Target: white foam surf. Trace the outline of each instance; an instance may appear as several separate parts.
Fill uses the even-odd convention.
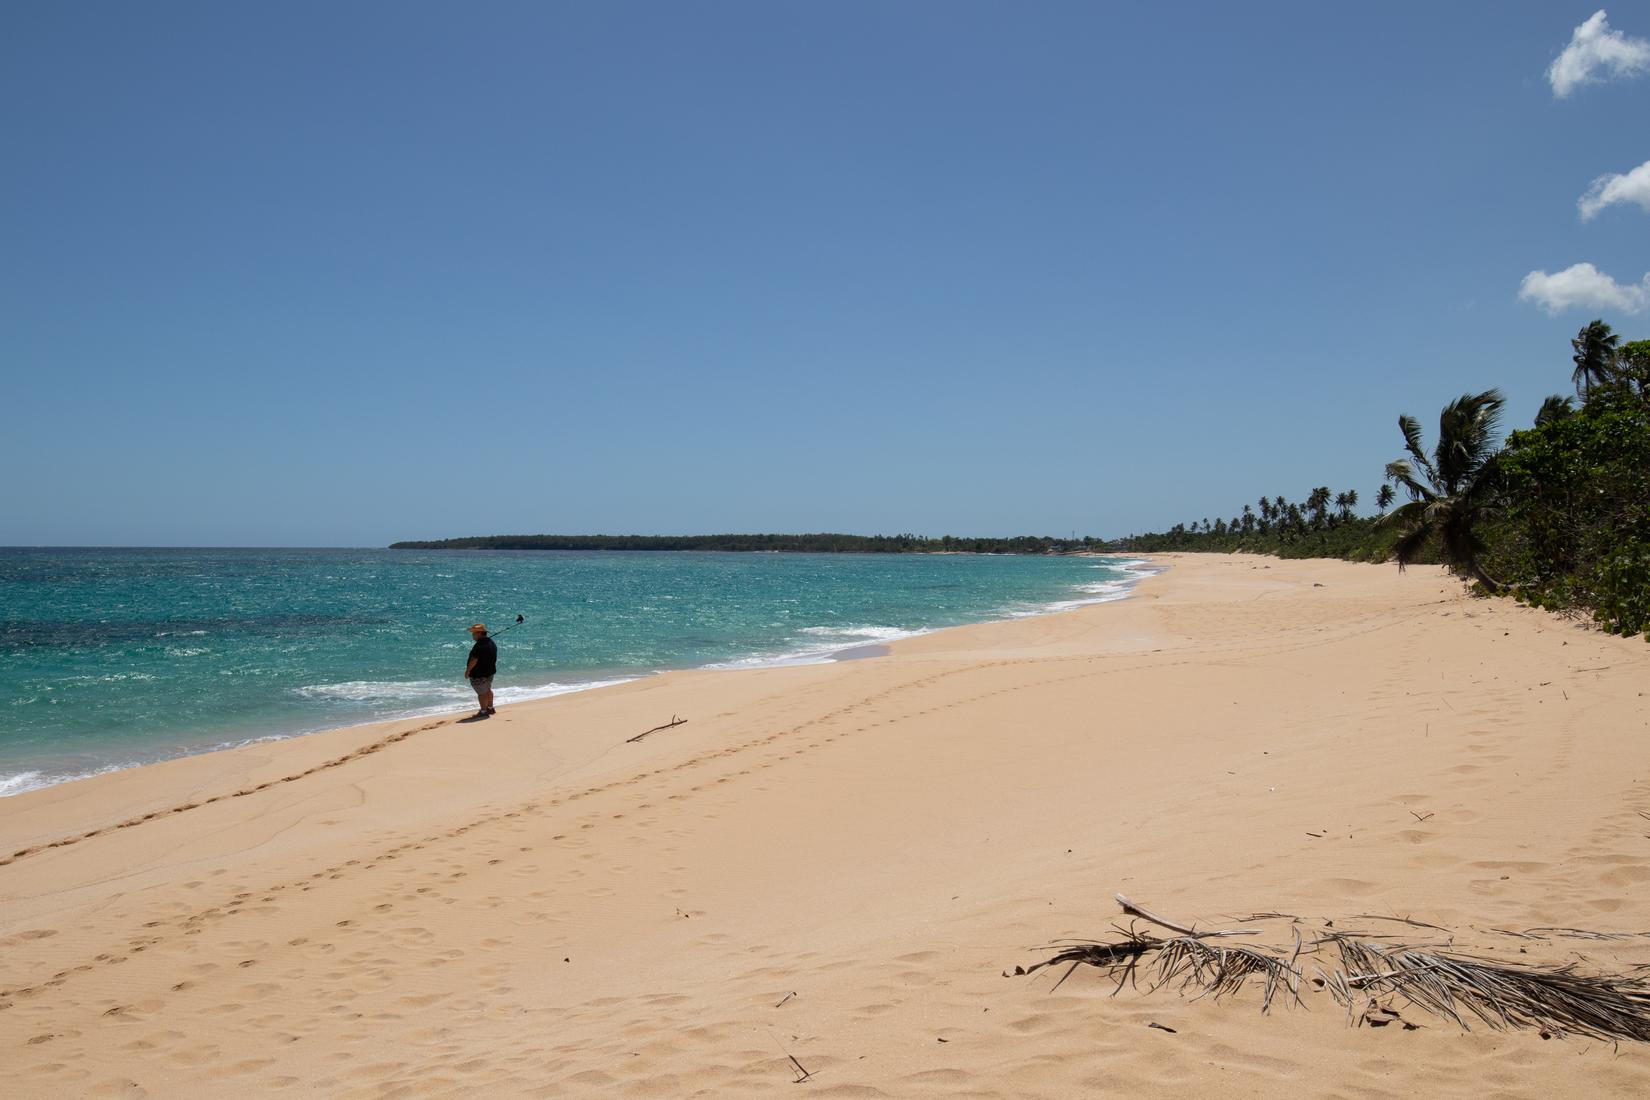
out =
[[[1142,580],[1158,574],[1161,570],[1153,568],[1149,562],[1139,559],[1128,559],[1123,561],[1098,564],[1091,568],[1113,571],[1122,571],[1126,576],[1076,586],[1076,591],[1083,594],[1075,598],[1056,601],[1030,608],[1017,609],[1010,612],[1008,617],[1019,618],[1034,617],[1128,598],[1135,586]]]
[[[46,778],[42,771],[31,770],[7,775],[0,775],[0,797],[6,797],[51,784],[56,781]]]
[[[293,689],[295,693],[309,699],[327,699],[396,708],[394,712],[373,716],[372,721],[383,721],[441,713],[472,704],[475,699],[474,691],[467,683],[424,680],[409,681],[349,681],[327,684],[309,685]],[[495,703],[513,703],[590,690],[626,682],[637,677],[623,676],[596,680],[530,685],[500,686],[495,688]]]
[[[734,670],[832,663],[843,652],[925,634],[936,628],[923,629],[868,625],[843,625],[839,626],[817,626],[800,628],[796,633],[821,639],[818,643],[799,646],[776,653],[761,654],[708,664],[702,667],[714,670]]]

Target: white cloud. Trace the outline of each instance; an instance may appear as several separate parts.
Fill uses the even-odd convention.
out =
[[[1620,284],[1585,261],[1551,274],[1544,271],[1531,271],[1521,282],[1519,299],[1533,302],[1552,315],[1569,309],[1612,310],[1634,314],[1650,305],[1650,273],[1639,284]]]
[[[1631,77],[1650,70],[1650,40],[1629,37],[1609,28],[1605,11],[1601,9],[1574,30],[1571,40],[1546,73],[1556,98],[1566,98],[1580,85],[1599,81],[1607,76]]]
[[[1624,174],[1606,175],[1596,179],[1585,194],[1577,201],[1582,220],[1590,220],[1607,206],[1618,203],[1635,203],[1650,213],[1650,160]]]

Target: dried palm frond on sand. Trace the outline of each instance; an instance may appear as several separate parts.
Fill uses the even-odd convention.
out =
[[[1333,931],[1327,922],[1323,933],[1303,945],[1298,919],[1293,922],[1294,950],[1225,944],[1227,937],[1258,934],[1256,929],[1203,930],[1156,915],[1119,894],[1115,898],[1126,913],[1178,934],[1165,938],[1118,926],[1118,940],[1066,944],[1053,957],[1013,973],[1030,974],[1049,966],[1070,964],[1053,988],[1059,988],[1081,964],[1097,967],[1116,980],[1114,995],[1126,984],[1136,986],[1143,967],[1148,967],[1149,992],[1164,986],[1217,998],[1238,991],[1253,977],[1263,982],[1261,1011],[1268,1011],[1280,989],[1301,1004],[1301,957],[1334,947],[1339,965],[1319,969],[1313,984],[1328,991],[1347,1010],[1349,1023],[1376,1026],[1397,1022],[1414,1029],[1389,1002],[1393,996],[1468,1030],[1470,1017],[1497,1029],[1536,1028],[1545,1036],[1564,1035],[1650,1042],[1650,981],[1638,976],[1580,974],[1573,965],[1553,967],[1517,966],[1410,945],[1373,943],[1370,934]],[[1402,919],[1419,927],[1439,927]]]
[[[1463,1030],[1469,1030],[1468,1014],[1496,1029],[1535,1028],[1554,1035],[1573,1034],[1607,1040],[1650,1041],[1650,983],[1637,977],[1580,974],[1571,966],[1544,968],[1515,966],[1464,956],[1441,954],[1404,947],[1385,947],[1338,934],[1325,937],[1338,948],[1342,967],[1325,985],[1351,1014],[1358,991],[1369,995],[1396,994],[1430,1013],[1455,1021]]]
[[[1152,989],[1174,983],[1182,994],[1193,987],[1218,997],[1239,990],[1251,976],[1261,975],[1264,979],[1262,1009],[1268,1011],[1279,988],[1285,989],[1298,1002],[1301,973],[1293,966],[1303,947],[1297,930],[1294,951],[1287,961],[1280,954],[1254,947],[1210,945],[1207,940],[1255,934],[1255,930],[1220,930],[1200,932],[1194,928],[1162,917],[1134,904],[1120,894],[1116,897],[1125,912],[1181,934],[1173,938],[1158,938],[1129,929],[1117,929],[1123,938],[1117,942],[1075,944],[1029,969],[1016,967],[1016,974],[1028,974],[1049,965],[1072,964],[1054,987],[1058,988],[1079,965],[1097,966],[1118,980],[1118,990],[1125,984],[1136,984],[1139,963],[1145,955],[1156,952]]]

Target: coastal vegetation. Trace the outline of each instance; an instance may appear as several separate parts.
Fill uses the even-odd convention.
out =
[[[690,551],[824,553],[948,553],[1043,554],[1102,550],[1102,541],[1091,537],[1060,539],[1043,536],[1021,536],[1005,538],[931,537],[908,534],[867,536],[835,533],[811,534],[731,534],[684,536],[612,535],[500,535],[392,543],[391,549],[448,550],[511,550]]]
[[[1251,551],[1289,557],[1336,557],[1350,560],[1442,563],[1487,594],[1508,595],[1545,609],[1590,614],[1607,632],[1650,635],[1650,339],[1625,343],[1600,319],[1583,327],[1571,342],[1571,379],[1576,396],[1554,394],[1535,411],[1531,426],[1498,438],[1506,401],[1496,389],[1462,395],[1442,408],[1435,445],[1427,451],[1419,421],[1406,413],[1397,418],[1405,455],[1387,464],[1373,517],[1353,514],[1357,493],[1314,488],[1302,504],[1265,496],[1230,519],[1179,524],[1165,532],[1131,536],[1115,545],[1127,551]],[[1400,495],[1409,499],[1395,510],[1388,510]]]
[[[1484,523],[1485,562],[1492,576],[1503,582],[1495,588],[1535,605],[1554,610],[1588,610],[1605,629],[1625,634],[1650,633],[1650,369],[1644,369],[1632,387],[1618,382],[1594,387],[1577,413],[1510,435],[1497,460],[1496,512]],[[1650,354],[1646,354],[1640,368],[1650,368]]]
[[[1128,536],[1110,545],[1121,551],[1136,553],[1167,552],[1248,552],[1274,555],[1285,558],[1336,558],[1359,561],[1384,561],[1389,559],[1401,534],[1378,517],[1361,516],[1353,512],[1360,498],[1355,488],[1334,493],[1328,486],[1311,489],[1298,503],[1281,494],[1260,497],[1254,505],[1245,504],[1231,518],[1202,519],[1176,524],[1167,531]],[[1376,497],[1377,507],[1384,511],[1393,498],[1388,485]],[[1422,547],[1419,560],[1430,560],[1431,548]]]
[[[1400,567],[1416,562],[1427,548],[1435,544],[1448,564],[1492,588],[1498,585],[1484,570],[1480,560],[1485,548],[1480,532],[1494,496],[1494,459],[1500,416],[1506,400],[1494,389],[1475,394],[1466,394],[1447,405],[1441,413],[1437,445],[1430,460],[1423,448],[1420,422],[1404,413],[1398,422],[1410,458],[1393,460],[1385,469],[1388,481],[1408,492],[1411,499],[1389,518],[1404,529],[1392,551]]]

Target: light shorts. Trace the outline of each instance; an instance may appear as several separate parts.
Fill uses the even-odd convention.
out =
[[[491,675],[486,677],[474,677],[470,678],[470,682],[478,697],[484,693],[491,690],[493,678]]]

